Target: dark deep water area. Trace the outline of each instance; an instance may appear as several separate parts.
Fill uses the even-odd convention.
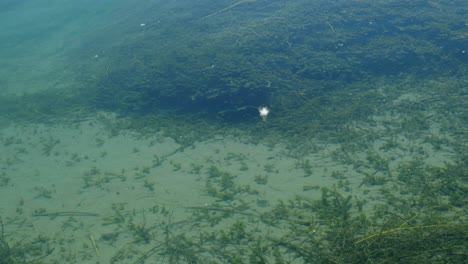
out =
[[[0,0],[0,263],[424,263],[462,263],[466,257],[468,226],[467,215],[468,89],[468,5],[466,1],[430,0],[148,0],[48,0]]]

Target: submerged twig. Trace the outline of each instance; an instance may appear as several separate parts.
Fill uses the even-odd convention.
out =
[[[50,217],[69,216],[91,216],[95,217],[100,215],[96,213],[80,212],[54,212],[50,213],[44,212],[40,212],[38,213],[34,213],[33,216],[38,217],[48,216]]]
[[[227,7],[217,11],[206,16],[202,17],[202,19],[205,18],[207,18],[215,15],[228,10],[234,7],[243,3],[252,2],[256,2],[256,0],[245,0],[241,1]]]

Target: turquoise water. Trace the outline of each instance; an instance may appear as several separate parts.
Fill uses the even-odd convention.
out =
[[[466,249],[467,67],[468,55],[466,15],[468,6],[462,1],[283,1],[279,0],[233,1],[1,1],[0,4],[0,263],[378,263],[461,262]]]

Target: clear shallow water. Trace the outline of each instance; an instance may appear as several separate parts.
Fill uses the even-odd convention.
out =
[[[322,2],[283,1],[203,2],[160,1],[146,2],[49,2],[47,6],[31,1],[2,4],[1,56],[0,207],[2,230],[0,256],[5,263],[34,262],[109,263],[243,263],[264,262],[303,263],[349,260],[360,261],[393,261],[393,255],[407,255],[407,261],[457,260],[464,244],[456,234],[465,234],[466,142],[466,37],[462,16],[467,5],[454,2]],[[428,256],[414,237],[427,236],[426,246],[439,251],[442,245],[450,250]],[[257,111],[259,105],[271,108],[265,122]]]

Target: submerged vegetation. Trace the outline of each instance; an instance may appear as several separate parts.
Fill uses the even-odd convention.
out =
[[[79,61],[85,50],[77,50],[76,56],[69,59],[79,62],[80,87],[72,91],[55,91],[19,99],[27,102],[26,109],[18,109],[14,102],[2,102],[2,112],[19,112],[26,118],[34,120],[51,115],[79,113],[86,110],[101,110],[114,111],[124,115],[145,115],[159,113],[182,114],[201,114],[201,118],[214,117],[232,123],[242,123],[254,120],[257,114],[255,108],[261,105],[270,105],[275,111],[275,128],[295,127],[288,120],[300,125],[309,124],[308,129],[328,121],[340,125],[350,119],[365,118],[374,112],[383,99],[377,87],[397,79],[430,80],[437,76],[465,76],[468,56],[463,49],[467,44],[463,26],[464,5],[461,0],[449,3],[430,1],[333,1],[240,1],[238,5],[219,13],[222,3],[207,8],[195,9],[191,17],[178,18],[177,14],[163,23],[145,26],[129,35],[126,41],[108,48],[106,57],[100,56],[84,68]],[[357,89],[360,96],[343,96]],[[212,16],[204,16],[199,13],[211,11]]]
[[[172,17],[162,16],[161,22],[150,21],[136,31],[126,32],[126,41],[110,47],[92,61],[80,61],[83,49],[68,57],[75,66],[80,87],[12,97],[0,96],[0,126],[15,123],[76,123],[94,118],[104,126],[110,138],[129,130],[142,137],[162,132],[180,146],[165,156],[154,156],[153,164],[134,169],[145,190],[153,195],[158,189],[158,182],[148,178],[162,164],[169,163],[173,174],[186,172],[203,182],[203,193],[209,202],[205,205],[168,208],[159,204],[139,210],[120,204],[112,204],[112,214],[96,220],[111,231],[83,243],[83,251],[92,253],[81,258],[89,261],[99,254],[96,242],[110,245],[115,249],[111,263],[458,263],[466,259],[468,228],[467,209],[468,177],[466,147],[468,60],[466,22],[467,5],[462,1],[315,1],[249,0],[240,2],[225,1],[188,7]],[[224,135],[233,135],[247,142],[267,145],[284,144],[286,149],[282,157],[295,159],[294,169],[299,171],[302,178],[333,178],[334,186],[304,185],[289,200],[266,200],[260,195],[280,171],[274,160],[263,166],[248,163],[247,155],[231,153],[224,159],[237,165],[240,173],[252,173],[252,183],[239,182],[238,174],[209,161],[180,163],[169,158],[194,146],[195,142]],[[26,222],[21,203],[17,210],[19,217],[0,218],[0,263],[38,263],[54,252],[73,262],[76,256],[66,253],[66,242],[55,237],[15,238],[14,232]],[[132,180],[130,171],[108,172],[94,166],[83,170],[83,190],[108,191],[110,182],[124,183]],[[79,228],[77,217],[98,217],[98,214],[65,212],[46,213],[42,207],[33,217],[68,217],[62,228]],[[53,157],[62,142],[52,136],[41,139],[42,155]],[[323,149],[336,166],[324,169],[316,164],[310,155]],[[57,195],[46,186],[33,189],[39,199],[55,199]],[[23,152],[18,148],[11,158],[1,159],[2,169],[9,169]],[[270,106],[271,114],[265,122],[260,119],[256,108],[261,105]],[[18,138],[0,135],[0,147],[20,144]],[[12,179],[0,170],[0,187],[7,186]],[[71,166],[85,158],[75,154],[67,164]],[[442,162],[433,163],[437,153],[443,153]],[[96,138],[98,148],[105,144],[105,139]],[[117,113],[119,118],[110,118],[105,112]],[[134,147],[133,154],[138,154],[141,149]]]
[[[458,263],[466,258],[468,227],[465,216],[466,208],[456,200],[459,194],[466,194],[466,183],[460,183],[459,190],[448,193],[439,186],[420,188],[419,192],[415,192],[415,187],[428,182],[424,179],[418,178],[414,179],[414,175],[401,175],[401,182],[397,181],[399,191],[408,195],[392,195],[395,187],[391,186],[379,190],[387,194],[367,210],[362,209],[368,202],[333,188],[322,187],[320,199],[311,199],[306,196],[297,196],[287,201],[279,201],[270,208],[259,208],[245,201],[258,195],[251,187],[247,193],[245,187],[237,185],[230,174],[214,167],[205,169],[206,193],[217,201],[205,206],[178,208],[190,212],[190,217],[180,221],[172,221],[173,212],[158,206],[137,213],[128,211],[124,206],[115,208],[116,217],[110,218],[106,224],[116,227],[112,237],[124,236],[129,233],[136,238],[133,242],[120,248],[112,258],[111,263],[144,263],[148,262],[170,263],[379,263],[405,262],[410,263],[425,261],[433,263]],[[445,181],[458,181],[466,178],[465,163],[460,161],[442,173],[429,168],[419,171],[427,178],[438,176]],[[148,218],[156,219],[149,226]],[[220,190],[226,190],[226,195],[221,195]],[[426,200],[429,195],[437,199]],[[466,204],[467,200],[463,195],[462,199]],[[404,182],[411,179],[411,183]]]

